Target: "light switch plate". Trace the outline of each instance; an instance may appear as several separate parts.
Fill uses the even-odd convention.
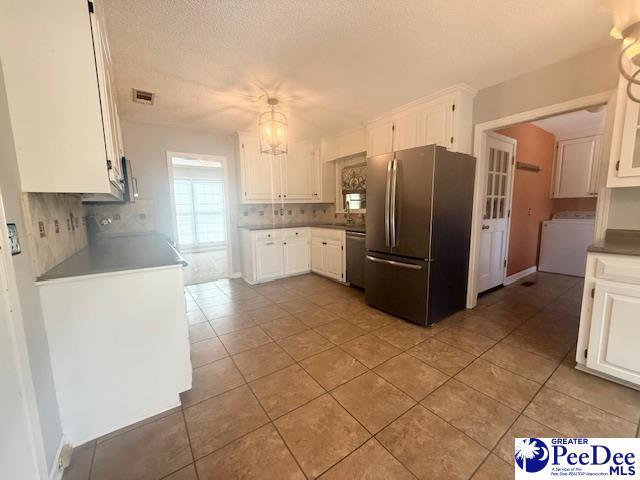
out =
[[[11,254],[14,255],[21,253],[21,249],[17,229],[16,223],[7,223],[9,241],[11,248]]]

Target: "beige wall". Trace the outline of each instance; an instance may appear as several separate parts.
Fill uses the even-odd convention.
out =
[[[640,230],[640,187],[631,187],[627,188],[618,188],[612,189],[611,202],[608,223],[608,228],[615,229],[627,229]]]
[[[122,125],[124,145],[127,156],[131,161],[134,174],[138,179],[140,199],[152,199],[156,229],[170,238],[173,237],[172,211],[168,176],[167,151],[197,154],[218,155],[226,157],[228,162],[230,203],[229,207],[231,247],[233,251],[233,271],[240,272],[239,246],[237,231],[237,184],[233,137],[218,135],[210,132],[175,128],[124,121]]]
[[[619,51],[619,43],[612,40],[611,45],[569,59],[484,89],[480,90],[474,101],[474,124],[491,120],[580,97],[615,89],[618,81],[617,64],[617,55]]]

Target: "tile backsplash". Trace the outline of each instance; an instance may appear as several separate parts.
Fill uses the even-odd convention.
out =
[[[103,218],[111,218],[111,223],[101,227],[102,232],[119,234],[122,233],[141,233],[152,232],[156,230],[156,223],[154,213],[154,203],[153,199],[147,198],[140,198],[134,203],[112,204],[97,204],[87,205],[87,215],[97,215],[98,219]]]
[[[238,226],[281,224],[314,223],[330,223],[334,221],[335,209],[335,205],[323,204],[262,204],[258,205],[240,205],[240,210],[238,218]]]
[[[72,194],[37,193],[24,193],[22,198],[25,218],[28,231],[27,235],[31,246],[33,266],[36,276],[40,276],[87,245],[85,210],[80,195]]]

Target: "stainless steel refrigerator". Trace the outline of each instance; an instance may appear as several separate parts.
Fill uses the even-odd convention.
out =
[[[467,284],[475,168],[475,158],[464,154],[449,152],[443,147],[430,145],[367,158],[367,187],[365,287],[365,299],[369,305],[421,325],[431,325],[465,307]]]

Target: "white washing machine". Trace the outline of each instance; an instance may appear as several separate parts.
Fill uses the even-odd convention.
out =
[[[587,248],[594,240],[595,216],[594,212],[559,212],[553,216],[552,220],[544,221],[542,227],[540,254],[538,269],[539,271],[563,274],[584,277],[586,264]]]

